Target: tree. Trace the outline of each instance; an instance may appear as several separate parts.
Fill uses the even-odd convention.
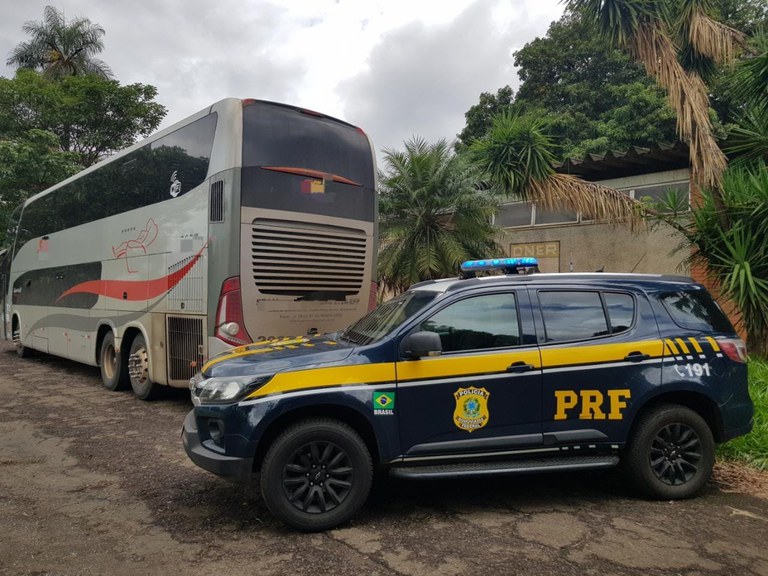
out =
[[[760,357],[768,358],[768,169],[762,161],[751,165],[732,166],[723,174],[721,198],[733,224],[726,227],[722,225],[711,191],[704,190],[701,202],[694,211],[674,211],[662,203],[655,215],[656,219],[673,225],[684,240],[679,249],[690,253],[687,262],[704,264],[710,278],[723,296],[735,305],[740,315],[740,320],[746,332],[750,351]]]
[[[115,80],[106,80],[92,75],[71,77],[52,80],[34,71],[19,70],[14,79],[0,78],[0,137],[11,138],[24,134],[33,129],[48,131],[58,136],[60,151],[77,153],[78,163],[85,167],[90,166],[105,155],[133,144],[137,137],[147,136],[155,130],[166,113],[165,107],[153,101],[158,91],[152,86],[139,84],[122,86]]]
[[[582,156],[587,152],[604,153],[609,150],[625,149],[631,145],[646,146],[662,141],[676,140],[674,111],[667,104],[663,93],[636,63],[601,37],[595,24],[579,14],[567,11],[558,21],[552,23],[544,37],[535,39],[515,53],[515,65],[519,67],[520,87],[514,98],[510,87],[501,88],[496,96],[486,93],[481,94],[479,102],[466,113],[466,126],[458,137],[465,146],[488,132],[494,115],[508,110],[536,115],[546,119],[547,130],[557,145],[555,152],[558,160]]]
[[[88,18],[76,18],[68,22],[62,13],[52,6],[46,6],[44,10],[44,18],[41,22],[29,21],[22,26],[23,31],[32,37],[29,41],[19,43],[14,49],[7,61],[7,65],[15,65],[21,68],[29,68],[42,71],[47,77],[56,78],[89,74],[94,74],[103,78],[112,78],[112,72],[105,63],[94,57],[104,49],[103,38],[105,31],[100,25],[92,24]]]
[[[19,70],[14,79],[0,78],[0,234],[5,232],[7,219],[20,202],[88,166],[110,152],[133,144],[137,137],[148,135],[157,128],[165,113],[165,108],[153,101],[156,91],[154,87],[140,84],[121,86],[117,81],[91,76],[69,77],[53,80],[31,70]]]
[[[546,132],[546,122],[541,117],[507,112],[496,117],[488,134],[473,144],[470,149],[473,160],[491,182],[509,196],[533,202],[548,210],[568,210],[585,214],[588,218],[626,221],[633,225],[639,222],[638,204],[623,193],[569,175],[555,173],[553,166],[555,159],[555,145],[551,136]]]
[[[7,218],[23,200],[64,179],[80,170],[75,153],[61,152],[56,135],[49,132],[34,129],[13,140],[0,139],[0,247],[5,244]]]
[[[491,191],[482,189],[479,174],[463,156],[455,154],[445,139],[431,145],[419,137],[405,142],[405,150],[384,150],[385,170],[379,175],[380,193],[380,247],[378,259],[378,277],[380,288],[398,293],[417,281],[456,275],[461,262],[468,259],[500,256],[503,249],[493,240],[497,230],[491,223],[498,204],[497,198]]]
[[[709,0],[684,0],[677,6],[666,0],[651,2],[644,0],[569,0],[567,7],[575,12],[579,12],[596,23],[604,36],[609,39],[612,45],[627,51],[666,91],[668,100],[676,114],[678,137],[689,144],[693,180],[701,187],[712,188],[715,203],[720,204],[719,191],[720,178],[727,165],[727,160],[717,144],[709,111],[708,91],[704,79],[712,73],[713,66],[733,61],[743,40],[743,34],[717,21],[712,18],[713,7]]]
[[[497,91],[496,95],[486,92],[481,93],[478,104],[474,105],[465,113],[466,123],[465,127],[457,136],[458,139],[457,146],[461,147],[461,145],[468,146],[475,140],[480,138],[486,134],[492,123],[493,118],[497,115],[511,108],[513,100],[513,92],[511,87],[508,85]]]

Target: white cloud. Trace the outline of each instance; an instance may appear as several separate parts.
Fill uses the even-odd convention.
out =
[[[453,20],[437,26],[415,21],[385,34],[371,52],[366,70],[339,83],[339,91],[345,104],[345,114],[351,122],[359,124],[373,136],[379,148],[400,148],[405,139],[418,135],[432,141],[442,137],[451,141],[464,125],[464,113],[477,102],[481,91],[494,92],[505,84],[517,85],[512,54],[530,38],[532,30],[546,30],[550,18],[533,20],[509,10],[510,3],[499,3],[481,0],[469,6]]]
[[[284,3],[277,0],[164,0],[135,0],[119,2],[88,0],[60,0],[54,4],[69,17],[84,16],[106,29],[104,59],[122,84],[138,82],[158,87],[157,101],[169,108],[166,126],[224,97],[254,97],[296,104],[339,117],[363,127],[379,146],[396,147],[415,133],[432,140],[442,137],[452,139],[465,123],[463,115],[482,93],[516,81],[511,53],[545,31],[549,23],[563,11],[557,0],[293,0]],[[9,77],[14,71],[2,65],[15,45],[26,38],[21,28],[26,20],[42,20],[44,7],[52,0],[4,0],[0,13],[0,74]]]

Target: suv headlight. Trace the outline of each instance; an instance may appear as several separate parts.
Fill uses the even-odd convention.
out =
[[[254,375],[240,376],[216,377],[205,379],[199,373],[190,382],[192,399],[194,404],[205,404],[226,403],[235,401],[265,384],[271,379],[273,375],[252,376]]]

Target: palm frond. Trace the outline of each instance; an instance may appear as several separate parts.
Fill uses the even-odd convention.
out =
[[[730,92],[734,99],[745,102],[747,106],[762,111],[768,112],[768,34],[762,32],[750,41],[757,53],[752,57],[744,60],[738,64]]]
[[[698,75],[689,73],[684,70],[677,59],[677,51],[668,34],[656,23],[649,21],[642,24],[633,38],[631,49],[635,58],[644,65],[647,73],[656,79],[667,92],[668,100],[677,115],[677,129],[679,137],[689,145],[693,181],[701,187],[718,187],[722,173],[727,166],[727,159],[719,147],[714,137],[710,118],[707,87]]]
[[[761,160],[768,161],[768,104],[763,108],[753,108],[747,111],[739,120],[738,125],[733,128],[730,133],[726,150],[729,154],[737,154],[736,163],[750,163]]]
[[[717,64],[732,63],[744,47],[746,37],[743,33],[716,20],[710,16],[711,8],[709,0],[684,0],[681,4],[681,12],[677,19],[679,34],[683,41],[689,43],[695,52],[713,60]]]
[[[610,221],[616,223],[628,223],[633,230],[645,229],[646,224],[643,205],[621,192],[595,183],[582,180],[572,175],[560,174],[556,173],[541,181],[532,181],[527,198],[546,209],[579,212],[592,219]]]

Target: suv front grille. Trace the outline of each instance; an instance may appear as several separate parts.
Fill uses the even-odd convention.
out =
[[[368,238],[364,231],[330,226],[294,225],[278,221],[256,220],[252,228],[252,269],[254,281],[260,293],[295,297],[303,299],[339,299],[359,293],[364,279]]]

